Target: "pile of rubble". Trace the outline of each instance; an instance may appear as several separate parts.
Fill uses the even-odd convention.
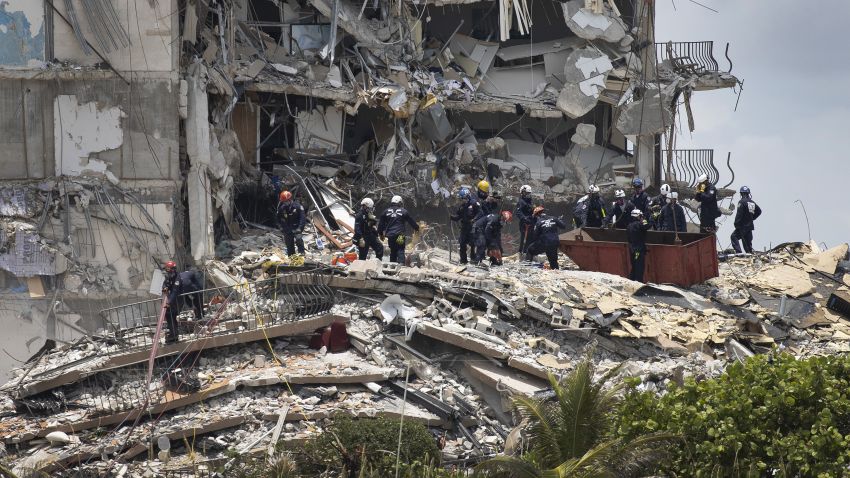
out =
[[[369,259],[329,268],[321,252],[309,252],[303,265],[295,266],[279,255],[274,268],[262,266],[273,254],[231,247],[235,257],[228,262],[210,262],[209,276],[214,282],[230,278],[228,284],[216,284],[203,326],[185,331],[180,344],[154,345],[155,319],[122,324],[59,349],[43,351],[14,373],[14,378],[0,389],[0,429],[5,445],[5,460],[19,477],[64,470],[100,472],[118,476],[198,475],[230,465],[232,453],[262,455],[275,440],[292,447],[317,435],[335,415],[404,417],[430,426],[436,439],[444,437],[443,462],[469,464],[501,452],[515,423],[509,400],[514,395],[541,396],[548,392],[547,375],[565,375],[593,343],[599,374],[625,362],[622,374],[640,377],[642,389],[661,390],[671,381],[718,376],[729,362],[778,347],[797,356],[850,352],[850,295],[846,244],[823,252],[813,244],[790,243],[758,255],[721,256],[720,276],[687,289],[665,285],[636,283],[613,275],[578,270],[566,259],[565,270],[553,271],[515,262],[493,269],[452,265],[445,250],[434,249],[422,254],[422,268],[409,268]],[[242,241],[279,250],[279,241],[271,234]],[[322,307],[302,308],[296,297],[306,303],[325,296]],[[291,303],[291,307],[253,307],[262,304]]]

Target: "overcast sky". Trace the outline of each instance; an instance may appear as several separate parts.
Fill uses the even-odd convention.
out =
[[[723,51],[727,42],[731,43],[730,56],[734,65],[732,73],[746,82],[737,112],[733,112],[737,96],[730,90],[694,93],[693,103],[696,131],[692,134],[686,131],[677,138],[678,148],[707,148],[715,150],[715,163],[721,171],[720,185],[725,185],[730,177],[725,167],[726,153],[731,150],[736,190],[744,184],[752,188],[754,200],[763,208],[763,215],[756,223],[754,246],[759,249],[787,241],[808,241],[808,235],[803,210],[797,200],[801,200],[807,210],[813,239],[830,247],[850,240],[850,166],[846,147],[850,139],[850,95],[846,87],[850,82],[850,44],[847,40],[846,21],[850,16],[850,0],[696,0],[720,12],[715,13],[688,0],[656,0],[657,41],[715,41],[715,57],[723,70],[729,69]],[[722,247],[728,247],[732,218],[728,218],[719,234]]]

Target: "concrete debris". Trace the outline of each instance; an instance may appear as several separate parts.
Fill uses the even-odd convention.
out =
[[[100,470],[118,465],[110,460],[88,460],[87,465],[73,465],[82,457],[99,457],[111,435],[97,436],[95,428],[118,424],[147,409],[151,416],[161,415],[155,438],[140,429],[107,455],[137,456],[156,438],[159,451],[155,467],[185,462],[187,451],[172,441],[191,432],[209,442],[208,460],[248,442],[265,450],[270,436],[286,441],[313,436],[333,411],[343,411],[359,417],[401,414],[400,395],[383,385],[403,377],[406,363],[416,370],[404,416],[434,427],[454,427],[442,406],[476,410],[465,423],[476,440],[451,431],[443,457],[468,457],[501,450],[512,422],[506,397],[546,392],[546,374],[564,375],[592,340],[598,343],[597,359],[602,372],[627,359],[627,374],[642,377],[642,388],[662,391],[667,381],[681,381],[685,375],[704,377],[719,374],[729,360],[740,360],[776,345],[801,356],[850,349],[850,320],[827,312],[824,298],[844,284],[825,280],[804,261],[816,257],[818,265],[838,256],[841,248],[822,256],[788,248],[759,256],[734,257],[721,264],[721,276],[689,290],[667,285],[641,285],[613,275],[575,270],[544,271],[509,261],[497,271],[458,270],[440,249],[433,249],[423,258],[424,268],[398,268],[382,262],[356,261],[321,281],[346,299],[329,309],[330,316],[347,318],[352,350],[332,353],[326,347],[310,350],[307,340],[288,336],[314,330],[315,324],[280,334],[274,321],[275,309],[261,303],[247,311],[241,301],[208,306],[217,321],[228,325],[231,316],[239,320],[239,328],[222,327],[221,338],[205,339],[195,362],[160,370],[163,379],[146,382],[150,342],[133,340],[126,323],[118,336],[106,331],[92,338],[44,354],[31,365],[14,371],[13,379],[2,388],[4,441],[19,447],[11,456],[13,465],[48,472],[58,465]],[[304,279],[266,266],[289,267],[268,250],[279,246],[269,232],[228,246],[232,260],[215,266],[232,277],[252,277],[246,282],[236,282],[245,297],[257,296],[270,278],[294,285]],[[748,289],[766,297],[804,296],[823,300],[807,318],[772,306],[771,301],[735,300],[729,291],[738,290],[743,277]],[[197,382],[197,388],[174,392],[167,383],[175,377],[182,383]],[[56,451],[47,459],[37,447],[39,437],[47,438]],[[326,251],[308,251],[306,261],[321,260]],[[50,411],[47,419],[34,412],[36,406]],[[259,335],[251,333],[252,326],[265,329]],[[186,345],[195,344],[192,334],[186,336]],[[467,359],[442,360],[447,354]],[[126,353],[127,339],[135,352]]]
[[[250,2],[105,2],[102,11],[70,7],[72,2],[0,2],[0,38],[21,48],[0,49],[0,92],[12,107],[0,109],[0,325],[6,333],[0,339],[0,439],[9,446],[7,460],[18,477],[68,473],[105,476],[203,475],[236,454],[268,454],[279,441],[295,445],[318,435],[335,415],[402,417],[424,423],[444,442],[443,459],[470,463],[517,445],[509,397],[545,393],[548,374],[564,375],[592,341],[601,373],[624,361],[646,390],[663,390],[669,380],[717,375],[729,361],[779,345],[799,356],[850,351],[850,327],[844,308],[847,245],[825,251],[797,242],[759,256],[724,256],[717,277],[686,288],[640,284],[606,273],[584,271],[562,254],[557,272],[518,262],[515,228],[504,228],[504,266],[491,268],[456,263],[457,231],[445,223],[458,191],[488,180],[491,211],[513,210],[522,185],[531,186],[533,202],[553,211],[567,211],[595,183],[608,196],[640,174],[650,186],[661,181],[654,135],[673,132],[673,108],[682,94],[739,85],[736,77],[668,55],[657,62],[652,13],[625,2],[572,0],[538,6],[523,0],[502,0],[490,11],[472,0],[356,4],[348,0],[305,0],[249,9]],[[402,238],[407,261],[359,260],[355,217],[367,195],[381,209],[396,195],[419,224],[418,233]],[[203,277],[197,306],[170,315],[181,341],[162,344],[162,268],[168,260]],[[287,190],[304,210],[304,222],[282,234],[281,192]]]
[[[670,106],[671,96],[665,91],[653,90],[648,90],[645,98],[629,103],[622,108],[616,124],[617,129],[624,135],[637,136],[645,136],[662,132],[672,124],[673,116]]]

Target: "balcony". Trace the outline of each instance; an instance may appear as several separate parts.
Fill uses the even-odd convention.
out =
[[[733,88],[739,84],[739,80],[731,74],[732,64],[728,54],[729,50],[728,42],[724,54],[729,65],[729,70],[721,71],[713,53],[713,41],[702,41],[700,42],[677,42],[655,43],[657,58],[659,65],[659,79],[671,81],[677,76],[696,79],[694,89],[698,91],[728,88]]]
[[[672,184],[676,183],[682,186],[693,187],[697,184],[697,180],[702,174],[706,174],[711,182],[721,188],[718,183],[720,179],[721,172],[715,164],[713,149],[677,149],[672,151],[672,157],[663,166],[662,176],[665,182]],[[727,156],[726,165],[731,177],[726,185],[721,187],[725,188],[732,184],[735,176],[731,166],[731,154]]]

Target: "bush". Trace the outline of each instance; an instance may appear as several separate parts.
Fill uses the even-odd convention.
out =
[[[352,420],[349,416],[340,414],[335,417],[331,425],[318,436],[307,443],[303,449],[295,452],[300,465],[299,470],[306,476],[316,476],[329,471],[335,471],[338,476],[349,476],[356,477],[364,466],[370,476],[394,476],[399,435],[399,420],[384,418]],[[440,456],[435,439],[425,426],[408,420],[404,422],[402,435],[401,464],[429,463],[431,458]]]
[[[799,361],[786,354],[754,356],[743,363],[731,364],[721,377],[697,383],[690,378],[682,387],[672,385],[666,394],[659,398],[653,393],[635,391],[633,381],[620,410],[617,431],[624,439],[659,430],[681,435],[684,445],[671,450],[671,460],[662,466],[661,471],[672,475],[704,477],[751,476],[847,476],[850,466],[850,359],[846,357],[818,357]]]

